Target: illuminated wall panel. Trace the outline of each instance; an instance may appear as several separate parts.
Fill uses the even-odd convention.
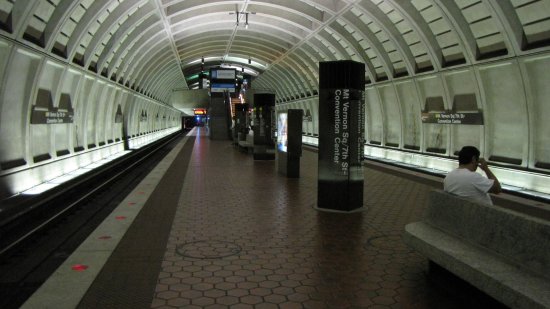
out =
[[[458,108],[460,112],[476,111],[482,109],[478,90],[475,75],[472,70],[459,70],[457,71],[451,71],[442,74],[448,91],[448,95],[447,99],[450,104],[450,108]],[[451,145],[448,154],[453,155],[464,146],[469,145],[475,146],[479,149],[483,149],[482,140],[484,129],[484,125],[450,125],[451,137]],[[461,96],[466,96],[472,95],[475,99],[475,104],[472,104],[472,107],[465,111],[463,105],[460,101]]]
[[[100,82],[95,79],[91,90],[86,97],[86,125],[87,129],[86,134],[87,145],[89,149],[96,147],[98,143],[96,139],[96,124],[97,126],[96,120],[99,115],[97,113],[97,102],[100,98],[100,95],[102,91],[101,85],[105,83]]]
[[[80,80],[82,76],[80,72],[73,70],[65,70],[60,85],[60,89],[57,101],[56,103],[57,107],[65,109],[69,112],[69,108],[75,113],[75,100]],[[72,140],[75,133],[74,131],[76,127],[75,121],[78,121],[73,113],[73,123],[57,124],[53,125],[54,137],[54,145],[55,156],[65,156],[74,151],[74,147],[72,144]]]
[[[41,60],[39,56],[20,49],[15,49],[6,67],[5,75],[3,77],[5,86],[2,90],[2,96],[0,102],[0,162],[2,170],[9,170],[30,163],[26,153],[26,144],[27,140],[26,136],[29,114],[29,103],[33,87],[33,83]],[[9,74],[13,71],[18,72],[18,74]]]
[[[113,87],[103,82],[99,82],[98,97],[95,103],[95,112],[97,115],[94,126],[96,126],[96,141],[98,142],[98,146],[103,146],[106,142],[105,138],[106,112],[106,107],[109,103],[111,94]]]
[[[486,149],[485,154],[490,160],[510,164],[526,166],[528,143],[528,139],[527,112],[523,84],[519,69],[515,62],[504,62],[502,63],[485,65],[479,67],[479,74],[482,86],[482,95],[484,104],[485,118]]]
[[[114,123],[112,114],[116,113],[112,110],[115,108],[116,100],[116,94],[118,87],[111,85],[107,86],[107,96],[105,101],[104,110],[104,119],[105,127],[104,125],[105,130],[103,133],[103,141],[107,144],[112,143],[113,139],[112,134],[112,128]]]
[[[133,136],[139,134],[139,119],[141,110],[139,108],[141,99],[139,98],[133,98],[131,103],[129,104],[128,105],[128,133],[126,133],[130,136]]]
[[[429,112],[441,112],[450,107],[445,100],[445,95],[442,81],[439,76],[430,76],[417,79],[417,86],[419,90],[420,99],[422,103],[422,110]],[[422,125],[423,131],[424,146],[422,148],[423,151],[439,154],[446,154],[448,150],[447,149],[448,128],[444,125],[436,124],[429,124],[425,123]]]
[[[395,87],[400,104],[402,113],[403,137],[403,147],[408,150],[419,151],[421,143],[421,120],[420,122],[421,106],[420,101],[413,81],[409,80],[403,82],[395,83]]]
[[[524,78],[526,81],[526,91],[529,103],[530,119],[529,117],[530,133],[531,156],[529,166],[538,169],[550,170],[550,122],[548,118],[550,115],[550,104],[549,100],[550,96],[550,56],[547,55],[543,56],[538,56],[530,58],[524,60],[523,64],[525,71]]]
[[[107,139],[111,141],[111,143],[121,139],[122,131],[122,122],[116,123],[116,116],[118,107],[122,104],[123,98],[125,94],[123,90],[117,87],[115,90],[114,100],[109,107],[109,111],[106,116],[108,117],[107,122],[109,123],[109,127],[107,135]]]
[[[59,91],[58,92],[60,81],[65,67],[50,61],[43,62],[43,64],[37,86],[35,89],[36,93],[36,99],[32,103],[34,108],[44,109],[52,111],[52,107],[57,109],[58,105]],[[30,141],[30,146],[31,154],[34,163],[42,162],[50,159],[55,155],[55,151],[52,147],[52,139],[51,135],[57,128],[58,124],[30,124],[30,130],[31,134]],[[65,124],[59,124],[59,126],[65,127]]]
[[[383,116],[381,107],[381,103],[379,98],[377,89],[373,87],[369,88],[366,88],[364,95],[365,95],[366,118],[365,118],[367,125],[368,129],[366,137],[366,142],[380,145],[383,140],[383,130],[384,132]]]
[[[88,143],[88,121],[91,113],[87,112],[92,107],[91,100],[92,90],[94,90],[95,84],[95,79],[89,76],[86,76],[81,83],[78,96],[76,97],[75,106],[75,133],[76,133],[73,137],[74,152],[82,151],[87,148]],[[93,143],[93,135],[91,141]]]
[[[401,143],[401,131],[402,122],[398,99],[395,92],[392,84],[388,84],[390,85],[385,85],[378,88],[380,97],[382,103],[381,106],[383,110],[384,120],[384,131],[385,135],[384,144],[391,147],[399,147]]]

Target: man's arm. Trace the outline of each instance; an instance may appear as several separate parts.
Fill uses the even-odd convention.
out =
[[[489,168],[487,163],[484,158],[480,158],[479,161],[479,166],[485,173],[488,179],[490,179],[494,181],[492,186],[489,190],[488,192],[497,194],[501,192],[502,190],[501,186],[499,181]]]

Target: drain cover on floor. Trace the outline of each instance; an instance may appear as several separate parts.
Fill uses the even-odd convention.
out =
[[[222,258],[238,254],[241,251],[241,247],[233,243],[224,241],[217,241],[199,241],[191,242],[177,246],[176,251],[180,256],[199,259],[211,259]]]

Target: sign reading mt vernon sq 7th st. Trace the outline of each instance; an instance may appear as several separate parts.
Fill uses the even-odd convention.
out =
[[[362,156],[361,148],[362,148],[363,133],[362,126],[355,128],[358,132],[351,133],[352,124],[359,124],[364,123],[364,114],[358,109],[363,109],[364,106],[357,102],[358,98],[362,96],[362,93],[359,93],[355,90],[346,88],[335,90],[333,99],[334,105],[334,137],[333,141],[334,151],[333,153],[334,173],[346,176],[349,174],[349,170],[350,164],[361,162]],[[351,138],[360,139],[359,143],[352,143]],[[350,119],[352,114],[355,114],[357,122]],[[350,149],[350,144],[356,144],[357,149]],[[350,92],[354,94],[350,100]],[[353,152],[353,157],[349,156]]]
[[[364,64],[352,61],[320,62],[319,121],[318,190],[317,208],[341,211],[350,211],[363,207],[363,171],[362,162],[363,154],[365,105],[363,97],[364,87]]]
[[[439,124],[451,124],[474,125],[483,125],[483,112],[460,112],[446,111],[444,112],[440,112],[422,113],[421,116],[422,123]]]

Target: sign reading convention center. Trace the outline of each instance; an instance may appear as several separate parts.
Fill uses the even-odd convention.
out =
[[[330,150],[331,159],[327,167],[332,175],[348,177],[350,174],[350,169],[361,164],[362,157],[361,152],[363,136],[360,125],[364,122],[363,117],[364,104],[362,104],[362,92],[355,89],[344,88],[340,89],[333,89],[325,92],[328,99],[326,103],[332,112],[330,122],[332,126],[331,130],[327,130],[326,134],[331,145]]]
[[[426,113],[421,113],[421,120],[423,123],[438,124],[451,124],[474,125],[483,125],[483,112],[462,112],[444,111],[446,112]]]
[[[350,211],[362,207],[363,199],[363,171],[362,166],[364,135],[364,125],[365,105],[363,96],[364,90],[364,64],[351,61],[320,62],[319,126],[318,199],[318,207],[344,211]]]

